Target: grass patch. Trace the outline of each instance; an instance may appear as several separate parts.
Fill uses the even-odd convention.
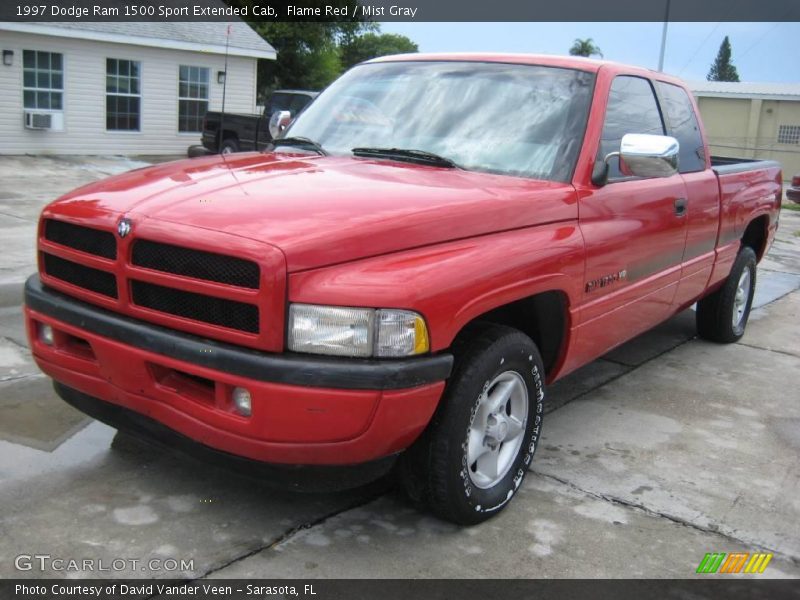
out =
[[[791,201],[787,201],[782,204],[782,209],[789,210],[797,212],[800,212],[800,204],[795,203]]]

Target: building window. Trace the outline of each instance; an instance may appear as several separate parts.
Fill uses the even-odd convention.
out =
[[[141,104],[140,71],[140,63],[135,61],[107,58],[106,63],[106,129],[118,131],[140,131]]]
[[[179,70],[179,132],[202,132],[202,124],[209,105],[209,82],[210,72],[209,68],[180,65]]]
[[[800,144],[800,125],[779,125],[777,142],[783,144]]]
[[[63,110],[63,55],[59,53],[23,50],[23,91],[24,109]]]

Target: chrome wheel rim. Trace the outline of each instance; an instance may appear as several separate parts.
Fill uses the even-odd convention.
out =
[[[224,146],[222,149],[221,154],[226,155],[232,154],[232,149],[228,146]]]
[[[508,473],[518,454],[523,442],[528,414],[529,403],[527,386],[521,375],[514,371],[507,371],[498,375],[484,387],[468,431],[467,450],[467,467],[471,481],[476,487],[484,489],[494,486]]]
[[[750,288],[751,278],[750,269],[745,268],[740,277],[735,294],[732,318],[732,324],[735,329],[739,329],[743,323],[746,309],[750,294]]]

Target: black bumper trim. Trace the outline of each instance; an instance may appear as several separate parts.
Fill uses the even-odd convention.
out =
[[[101,400],[55,381],[54,390],[67,403],[91,417],[123,432],[165,448],[177,451],[190,457],[240,475],[256,479],[267,487],[312,493],[339,491],[360,487],[377,480],[390,472],[397,458],[396,454],[359,464],[349,465],[297,465],[269,463],[243,457],[210,447],[194,440],[146,416],[126,408]]]
[[[145,350],[201,366],[256,380],[307,387],[321,387],[341,389],[383,390],[411,388],[444,380],[449,377],[453,363],[453,356],[446,353],[415,358],[379,360],[359,359],[343,359],[292,354],[269,354],[202,338],[120,315],[75,299],[44,286],[37,275],[32,275],[25,283],[25,304],[31,309],[65,323],[98,335]]]

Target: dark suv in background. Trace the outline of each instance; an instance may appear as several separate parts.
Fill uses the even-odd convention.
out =
[[[262,150],[273,140],[269,130],[269,119],[275,112],[288,111],[293,119],[300,112],[317,96],[318,92],[303,90],[277,90],[270,95],[261,115],[249,114],[225,113],[223,118],[221,111],[210,111],[205,114],[202,142],[205,153],[218,153],[226,154],[242,151]],[[220,131],[220,122],[222,122],[222,131]]]
[[[796,203],[800,204],[800,173],[798,173],[793,176],[791,183],[791,187],[787,188],[786,193],[787,198],[792,201]]]

